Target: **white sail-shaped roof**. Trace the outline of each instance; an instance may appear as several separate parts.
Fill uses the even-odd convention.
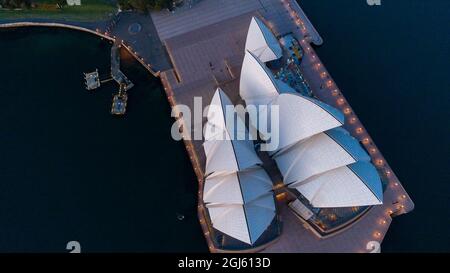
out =
[[[234,117],[231,119],[226,119],[226,113],[227,105],[233,106],[231,102],[224,92],[219,88],[216,92],[207,113],[208,121],[205,127],[205,141],[203,145],[206,157],[205,175],[209,175],[215,172],[233,172],[243,170],[262,163],[256,154],[254,149],[253,142],[248,136],[241,139],[237,136],[238,127],[246,135],[248,133],[243,122],[237,115],[233,108],[231,115]],[[231,128],[227,123],[228,121],[237,123]],[[234,127],[233,132],[230,132],[229,129]]]
[[[317,134],[344,125],[344,116],[342,112],[332,107],[317,100],[297,94],[285,93],[279,95],[269,106],[275,105],[278,106],[279,112],[279,145],[277,151],[284,149],[298,142]],[[273,118],[271,113],[268,113],[269,118]],[[267,107],[268,111],[270,111],[271,107]],[[275,131],[271,127],[270,131]],[[260,111],[259,115],[264,114]]]
[[[284,183],[289,184],[303,181],[310,177],[333,169],[351,164],[360,161],[370,161],[370,157],[364,150],[356,139],[349,135],[349,134],[344,128],[335,128],[311,137],[295,144],[284,151],[274,156],[277,165],[283,176]]]
[[[289,92],[294,93],[296,92],[286,84],[279,80],[275,79],[272,73],[253,53],[246,51],[242,67],[240,79],[240,95],[245,101],[247,105],[266,105],[280,94]]]
[[[245,48],[259,58],[262,62],[267,62],[278,59],[282,57],[282,50],[280,45],[278,41],[274,35],[271,31],[262,21],[255,17],[253,17],[251,22],[247,36]]]
[[[215,93],[207,110],[207,124],[205,125],[204,136],[205,140],[224,139],[224,135],[229,140],[232,136],[236,136],[236,130],[245,131],[245,125],[241,119],[239,118],[236,119],[237,115],[236,111],[234,110],[234,106],[228,97],[225,93],[221,88],[217,88]]]
[[[252,142],[248,137],[242,140],[233,138],[239,130],[248,133],[242,121],[234,109],[229,107],[232,103],[219,87],[213,98],[207,114],[208,121],[205,127],[205,137],[204,148],[206,156],[206,176],[203,195],[203,200],[206,204],[213,227],[222,232],[252,246],[272,222],[275,216],[275,207],[272,189],[272,183],[265,170],[257,166],[262,163],[256,154]],[[238,123],[230,126],[229,122]],[[231,118],[227,117],[230,113],[231,112]]]
[[[265,170],[260,167],[250,169],[225,175],[218,175],[206,178],[204,188],[203,201],[206,203],[242,204],[250,202],[268,193],[272,190],[272,184],[271,180],[265,171]]]
[[[247,106],[252,105],[258,106],[263,105],[275,105],[279,106],[279,131],[280,141],[279,150],[318,133],[343,125],[344,121],[344,115],[336,109],[326,104],[314,99],[302,96],[289,86],[281,81],[275,79],[270,70],[253,54],[247,51],[244,60],[241,73],[240,86],[240,95],[245,101]],[[262,115],[267,115],[269,121],[271,117],[270,109],[258,107],[258,118]],[[254,116],[250,116],[251,125],[257,128],[257,121]]]
[[[383,196],[381,180],[374,166],[368,162],[360,161],[350,165],[341,167],[312,177],[302,182],[291,184],[291,187],[296,189],[309,200],[312,206],[320,208],[328,208],[362,206],[377,205],[382,204]]]
[[[273,194],[267,194],[245,204],[211,204],[207,205],[208,210],[211,221],[214,228],[232,237],[248,244],[253,245],[269,226],[272,222],[276,214],[276,209]]]
[[[258,165],[262,163],[256,154],[251,144],[246,144],[250,141],[224,140],[212,140],[210,141],[205,141],[203,145],[206,156],[206,163],[205,174],[209,175],[213,173],[226,173],[240,171]]]

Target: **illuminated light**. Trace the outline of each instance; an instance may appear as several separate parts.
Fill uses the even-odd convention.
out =
[[[376,162],[377,165],[379,166],[383,164],[383,160],[382,159],[378,159]]]
[[[286,185],[282,182],[284,181],[277,181],[275,186],[272,187],[274,188],[272,189],[277,190],[282,188]]]
[[[368,143],[369,145],[370,140],[369,142],[369,138],[364,138],[362,141],[362,143],[367,145]]]
[[[320,75],[322,79],[326,78],[327,74],[326,72],[322,72]]]
[[[337,96],[339,93],[340,92],[336,89],[335,88],[332,92],[333,97],[334,96]]]
[[[351,113],[351,109],[347,107],[347,108],[344,109],[344,113],[346,114],[350,114]]]
[[[376,149],[375,148],[371,148],[370,151],[372,154],[375,153],[376,153]]]
[[[394,212],[390,209],[388,211],[387,209],[387,214],[390,215]]]
[[[328,88],[329,87],[332,87],[333,86],[333,82],[330,80],[328,80],[326,84]]]
[[[336,221],[337,217],[335,214],[331,214],[327,217],[332,221]]]
[[[321,63],[317,63],[315,66],[316,69],[320,69],[321,65]],[[324,71],[324,73],[325,73],[325,72]]]
[[[391,173],[391,171],[387,170],[386,172],[386,176],[387,174],[389,176]]]
[[[387,221],[383,219],[379,222],[382,224],[386,224],[387,222]]]
[[[360,127],[356,129],[356,133],[361,134],[363,131],[364,130]]]
[[[344,104],[345,100],[342,98],[341,98],[337,100],[337,103],[340,105]]]
[[[285,193],[281,193],[277,195],[276,194],[276,199],[279,201],[284,200],[286,198],[287,194]]]
[[[354,117],[353,116],[350,120],[351,125],[352,124],[356,122],[356,118]]]
[[[375,231],[374,236],[378,238],[379,236],[380,238],[381,234],[380,232],[376,232]]]

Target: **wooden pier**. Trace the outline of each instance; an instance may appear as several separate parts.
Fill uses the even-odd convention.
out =
[[[111,49],[111,73],[112,77],[119,85],[123,84],[126,91],[127,91],[133,87],[134,85],[125,75],[120,69],[120,52],[121,44],[116,40],[113,45]]]
[[[87,90],[93,90],[99,88],[101,85],[101,83],[105,83],[112,80],[116,81],[119,86],[119,90],[117,94],[113,96],[113,99],[111,109],[111,114],[116,115],[124,115],[126,111],[128,96],[127,91],[131,89],[134,85],[126,76],[120,69],[120,51],[121,45],[116,39],[111,49],[111,70],[110,74],[111,76],[102,80],[99,75],[98,68],[94,72],[88,73],[84,73],[85,81],[86,86]]]
[[[277,188],[278,197],[279,216],[283,223],[283,228],[280,237],[264,245],[238,252],[372,252],[373,242],[382,242],[393,217],[411,211],[415,206],[361,123],[311,47],[311,43],[319,44],[323,41],[297,3],[292,0],[256,0],[240,1],[230,0],[225,3],[218,0],[203,1],[190,10],[178,15],[171,15],[160,13],[153,15],[156,19],[156,28],[166,48],[174,68],[161,72],[160,77],[172,107],[178,104],[183,104],[193,108],[193,97],[202,97],[204,106],[208,104],[212,97],[215,89],[219,86],[226,92],[234,104],[244,104],[239,95],[239,78],[244,52],[246,36],[251,17],[260,16],[278,37],[290,33],[299,41],[304,54],[300,69],[314,96],[326,103],[338,108],[347,116],[345,128],[365,146],[378,170],[388,178],[388,184],[384,194],[384,205],[370,207],[362,216],[332,236],[325,238],[318,236],[289,209],[288,204],[292,200]],[[214,241],[214,232],[203,201],[204,172],[205,158],[201,140],[192,140],[185,138],[184,142],[198,180],[199,187],[198,196],[198,217],[211,252],[235,252],[218,248]],[[184,117],[179,113],[176,118],[184,126]],[[275,185],[279,184],[280,177],[272,176]],[[276,173],[268,164],[268,173]],[[193,135],[197,132],[182,130]],[[191,23],[195,17],[196,25]]]

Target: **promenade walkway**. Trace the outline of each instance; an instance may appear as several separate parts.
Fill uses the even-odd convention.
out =
[[[91,22],[80,22],[67,20],[51,19],[29,18],[25,19],[0,19],[0,26],[9,24],[18,23],[30,22],[31,23],[57,23],[67,25],[75,26],[87,29],[94,30],[98,29],[102,30],[106,29],[109,23],[109,20],[103,20]]]
[[[124,44],[130,47],[133,52],[142,60],[152,68],[155,72],[167,70],[171,68],[171,66],[167,57],[166,52],[160,40],[150,16],[133,12],[121,12],[117,21],[109,34],[123,40]]]
[[[152,18],[148,15],[132,12],[121,12],[117,14],[112,14],[108,20],[104,20],[91,22],[80,22],[65,20],[30,18],[25,20],[15,19],[8,19],[0,20],[0,27],[12,27],[41,26],[53,26],[73,28],[80,30],[85,30],[92,31],[107,37],[112,40],[117,40],[124,44],[131,54],[136,57],[138,61],[146,67],[153,75],[157,76],[159,71],[163,71],[171,68],[166,52],[160,40],[153,23]]]

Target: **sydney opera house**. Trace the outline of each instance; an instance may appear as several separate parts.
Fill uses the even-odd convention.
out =
[[[371,158],[363,146],[344,128],[345,118],[341,111],[319,100],[309,93],[307,83],[295,79],[296,63],[300,62],[302,55],[301,48],[292,37],[276,37],[260,18],[253,17],[249,27],[245,48],[245,54],[240,75],[239,92],[247,107],[254,106],[258,114],[247,117],[236,111],[232,113],[235,126],[229,126],[226,116],[231,114],[227,111],[233,104],[221,88],[216,89],[208,112],[203,144],[206,160],[203,199],[212,228],[214,243],[220,249],[239,250],[260,247],[276,239],[284,230],[280,220],[277,199],[287,202],[291,211],[299,218],[298,225],[307,225],[311,233],[320,238],[330,236],[356,221],[369,207],[383,204],[384,178],[372,163]],[[271,114],[272,105],[278,109],[277,119],[278,143],[277,148],[267,152],[259,149],[261,143],[271,141],[264,131],[259,131],[256,140],[235,138],[237,133],[249,136],[248,127],[257,130],[260,126],[258,116],[265,115],[269,120],[276,117]]]

